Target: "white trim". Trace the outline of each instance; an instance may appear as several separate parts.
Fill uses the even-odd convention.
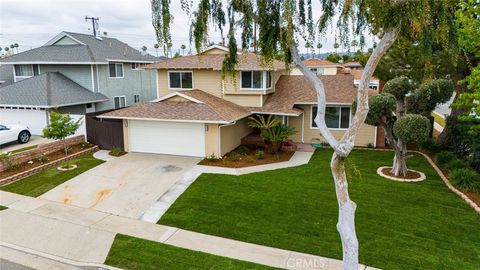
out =
[[[156,96],[157,98],[155,99],[159,99],[160,98],[159,89],[158,73],[158,70],[156,71],[155,72],[156,88]]]
[[[180,90],[192,90],[195,88],[194,85],[193,71],[191,70],[181,70],[177,71],[168,71],[167,73],[168,89],[171,90],[177,91]],[[170,73],[191,73],[192,75],[192,87],[190,88],[174,88],[170,87]],[[180,83],[182,86],[181,79],[181,74],[180,77]]]
[[[151,118],[131,117],[125,117],[109,116],[105,116],[99,115],[98,118],[111,119],[119,119],[134,120],[153,121],[173,122],[179,122],[198,123],[203,123],[222,124],[227,124],[232,122],[224,121],[213,121],[195,120],[191,120],[167,119]]]
[[[85,101],[80,102],[64,104],[48,106],[40,105],[31,105],[7,104],[0,104],[0,106],[7,107],[29,107],[44,108],[48,109],[49,108],[54,108],[70,106],[77,105],[85,104],[90,103],[98,103],[110,100],[108,99],[103,99],[99,100]]]
[[[16,76],[15,65],[13,65],[12,68],[13,68],[14,82],[16,82]]]
[[[217,48],[215,49],[219,49],[228,53],[229,52],[229,48],[224,46],[213,44],[215,45],[212,45],[206,48],[206,49],[199,53],[200,54],[202,54],[208,51]],[[237,54],[240,55],[243,53],[237,51]]]
[[[343,106],[350,106],[353,104],[351,103],[345,103],[331,102],[327,102],[326,105],[336,106],[334,105]],[[319,103],[317,102],[295,102],[294,105],[316,105]]]
[[[99,76],[98,69],[99,71],[99,67],[100,66],[96,65],[97,82],[97,92],[100,93]]]
[[[112,62],[108,64],[108,78],[113,79],[123,79],[125,75],[125,73],[124,64],[122,63]],[[117,65],[121,65],[122,67],[122,76],[120,77],[111,77],[110,70],[110,66],[111,64],[115,65],[115,75],[117,75]]]
[[[66,36],[73,40],[81,45],[87,45],[72,36],[64,31],[62,31],[62,32],[58,34],[53,38],[48,41],[42,46],[47,46],[55,44],[55,43],[61,39]]]
[[[91,66],[91,73],[92,87],[92,91],[95,92],[95,84],[94,80],[95,81],[94,77],[93,64],[89,66]]]
[[[105,59],[109,62],[116,62],[133,63],[149,63],[147,64],[155,63],[154,61],[140,60],[133,60],[117,59]]]
[[[16,62],[1,62],[2,66],[4,63],[5,65],[8,64],[49,64],[68,65],[81,65],[100,64],[108,64],[108,62],[58,62],[40,61],[20,61]]]
[[[179,96],[186,99],[196,103],[203,104],[204,102],[179,92],[175,92],[168,94],[158,99],[157,99],[150,102],[158,102],[171,98],[175,96]]]
[[[342,105],[338,106],[339,105],[333,105],[327,104],[326,107],[337,107],[341,108],[343,107],[348,108],[350,109],[349,120],[349,127],[347,128],[334,128],[326,127],[330,130],[332,130],[345,131],[349,129],[351,124],[352,118],[352,110],[351,105],[349,106]],[[310,108],[310,121],[309,126],[310,124],[310,129],[320,129],[317,127],[313,127],[312,124],[314,118],[312,114],[313,114],[313,107],[318,105],[311,105]],[[339,117],[339,126],[341,126],[341,110],[340,108]]]
[[[304,143],[304,127],[305,113],[302,113],[302,123],[301,128],[302,132],[301,139],[302,143]]]
[[[14,76],[14,82],[17,82],[17,78],[22,79],[19,81],[26,79],[31,78],[35,76],[34,71],[34,67],[33,69],[34,64],[20,64],[22,65],[26,65],[31,67],[32,76],[18,76],[16,75],[15,66],[18,64],[14,64],[13,66]],[[37,74],[38,76],[40,73],[40,70],[37,71],[39,71],[39,74]],[[37,63],[38,67],[38,68],[39,69],[39,66]],[[20,65],[19,63],[18,65]]]
[[[375,126],[375,132],[374,139],[374,143],[373,144],[375,148],[377,145],[377,136],[378,128],[379,127]]]
[[[269,70],[240,70],[240,82],[239,89],[242,91],[263,91],[265,92],[269,90],[273,89],[273,78],[272,74],[270,77],[272,82],[271,84],[271,87],[269,88],[266,87],[267,84],[266,83],[267,72],[272,72]],[[253,87],[253,72],[261,72],[262,76],[262,87],[260,88],[243,88],[242,85],[242,80],[243,78],[242,73],[245,72],[251,72],[252,74],[251,79],[251,83]]]
[[[251,111],[252,114],[264,114],[271,115],[288,116],[299,116],[303,113],[298,114],[294,114],[278,112],[269,112],[255,111]]]
[[[118,96],[113,96],[112,100],[113,102],[113,108],[115,109],[119,109],[127,107],[127,104],[126,95],[122,95]],[[123,107],[115,108],[115,98],[121,98],[123,97],[124,99],[124,104],[125,106]],[[119,104],[120,106],[120,101]]]

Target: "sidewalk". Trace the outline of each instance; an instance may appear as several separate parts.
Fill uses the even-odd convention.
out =
[[[124,234],[188,249],[200,251],[216,255],[287,269],[315,269],[332,270],[341,269],[341,261],[333,259],[269,247],[203,234],[172,227],[155,224],[74,206],[69,206],[41,199],[27,197],[6,192],[0,191],[0,204],[10,208],[0,212],[0,246],[12,248],[30,253],[35,252],[70,262],[76,262],[80,265],[103,264],[107,255],[116,233]],[[363,265],[358,269],[367,270],[375,269]]]

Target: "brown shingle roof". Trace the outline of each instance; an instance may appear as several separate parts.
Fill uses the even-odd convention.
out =
[[[351,69],[350,71],[350,75],[351,73],[354,77],[354,80],[360,80],[363,72],[363,69]],[[372,75],[371,81],[375,80],[379,80],[379,79],[373,76]]]
[[[225,54],[203,54],[201,55],[196,55],[174,58],[166,60],[146,66],[146,68],[163,69],[204,69],[221,70]],[[238,62],[236,70],[281,70],[285,69],[285,65],[282,61],[275,60],[270,64],[264,64],[260,56],[252,53],[247,52],[239,56]]]
[[[262,108],[251,108],[252,111],[256,112],[292,114],[299,115],[301,111],[293,106],[296,104],[300,104],[304,103],[308,104],[317,102],[317,94],[309,80],[305,76],[299,75],[282,75],[278,81],[275,88],[275,93],[270,96]],[[320,75],[319,77],[322,81],[324,85],[327,103],[336,104],[351,104],[356,99],[357,89],[353,84],[353,76],[346,74],[340,74],[338,75]],[[374,94],[375,92],[370,91],[369,94]]]
[[[203,103],[189,102],[183,102],[171,101],[167,99],[155,102],[150,102],[106,113],[99,116],[101,118],[129,118],[152,119],[171,120],[194,121],[217,122],[231,122],[250,113],[246,108],[199,90],[186,90],[177,92],[190,97],[202,102]]]
[[[308,67],[326,66],[330,66],[335,67],[340,65],[324,59],[316,58],[311,58],[303,61],[304,64]]]

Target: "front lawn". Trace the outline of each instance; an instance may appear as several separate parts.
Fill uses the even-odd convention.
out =
[[[75,164],[79,167],[70,171],[59,171],[56,166],[23,179],[4,186],[0,186],[0,190],[11,192],[34,197],[37,197],[59,185],[84,172],[103,163],[104,161],[94,158],[92,153],[72,160],[68,163]]]
[[[117,234],[107,257],[105,264],[125,269],[140,269],[144,270],[153,269],[220,269],[273,269],[268,267],[248,262],[213,255],[196,251],[176,247],[160,243],[119,234]]]
[[[7,209],[7,207],[0,205],[0,211],[3,210]]]
[[[309,164],[297,167],[238,176],[211,174],[201,175],[173,205],[158,223],[185,229],[274,247],[341,259],[341,244],[336,228],[338,209],[329,164],[332,153],[331,149],[318,149]],[[404,183],[387,180],[377,175],[376,168],[391,164],[394,152],[380,151],[354,150],[351,155],[351,166],[360,169],[361,177],[353,175],[350,180],[350,195],[358,205],[356,219],[358,236],[360,244],[360,263],[384,269],[477,269],[480,264],[480,216],[462,200],[448,189],[426,160],[420,154],[408,159],[409,168],[425,172],[427,177],[426,181],[415,183]]]

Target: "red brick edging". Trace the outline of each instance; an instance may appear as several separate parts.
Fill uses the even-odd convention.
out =
[[[448,179],[438,167],[432,160],[429,156],[422,152],[418,151],[407,151],[410,152],[416,153],[420,154],[426,158],[429,163],[435,170],[442,180],[445,183],[448,188],[460,197],[479,214],[480,214],[480,206],[478,205],[462,192],[453,186]],[[361,150],[383,151],[394,151],[391,149],[377,149],[361,148]]]
[[[82,155],[98,151],[99,150],[98,146],[95,146],[88,149],[86,149],[66,157],[61,158],[47,163],[37,167],[12,175],[0,180],[0,186],[14,182],[44,170],[46,169],[54,166],[65,161],[70,160]]]

